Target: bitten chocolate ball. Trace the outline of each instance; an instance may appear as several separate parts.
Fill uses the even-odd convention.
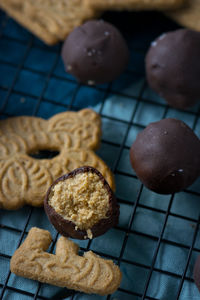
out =
[[[179,120],[168,118],[148,125],[143,131],[139,133],[130,150],[130,158],[132,166],[138,177],[144,184],[149,189],[161,194],[169,194],[181,191],[191,185],[197,178],[200,174],[200,141],[194,133],[186,124]]]
[[[163,34],[152,43],[146,57],[146,69],[147,79],[150,87],[166,100],[170,106],[181,109],[184,109],[195,104],[196,101],[200,99],[200,86],[199,82],[200,74],[200,62],[199,58],[200,48],[200,32],[193,31],[188,29],[181,29]]]
[[[124,71],[129,59],[129,51],[125,41],[118,29],[113,26],[113,25],[102,20],[91,20],[79,27],[75,28],[73,32],[68,37],[64,43],[62,50],[62,57],[65,65],[66,71],[73,75],[81,82],[91,85],[96,84],[100,84],[112,81]]]
[[[44,203],[45,211],[50,221],[61,235],[78,239],[91,239],[104,233],[113,226],[117,224],[119,215],[119,206],[115,197],[110,187],[100,172],[92,167],[84,166],[73,171],[57,179],[51,186],[47,192]]]
[[[193,277],[196,285],[200,293],[200,254],[197,258],[197,260],[196,260],[193,272]]]

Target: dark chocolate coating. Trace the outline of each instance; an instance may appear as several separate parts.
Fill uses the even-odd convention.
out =
[[[195,104],[196,101],[200,99],[200,86],[199,82],[200,74],[200,62],[199,58],[200,48],[200,32],[187,29],[180,29],[162,35],[153,42],[146,56],[146,69],[147,79],[150,87],[166,100],[170,106],[181,109],[184,109]]]
[[[75,224],[72,222],[65,219],[55,211],[53,207],[48,204],[48,201],[51,190],[59,181],[63,181],[73,177],[80,173],[88,172],[92,172],[98,175],[108,193],[109,197],[109,204],[110,208],[106,216],[107,218],[101,220],[90,228],[92,232],[93,238],[103,234],[109,229],[114,226],[118,223],[119,213],[119,206],[115,197],[109,185],[100,172],[94,168],[89,166],[85,166],[76,169],[69,173],[62,176],[55,180],[48,190],[44,202],[44,208],[49,220],[60,234],[64,236],[73,238],[78,239],[85,239],[87,236],[87,232],[84,230],[75,230]]]
[[[200,293],[200,254],[197,258],[197,260],[196,260],[193,272],[193,277],[196,285]]]
[[[92,20],[83,24],[82,26],[75,28],[65,41],[62,50],[62,57],[65,65],[66,71],[73,75],[81,82],[89,84],[96,84],[105,83],[113,80],[123,72],[129,60],[129,51],[125,41],[118,29],[111,24],[102,20]]]
[[[197,178],[200,174],[200,141],[191,129],[183,122],[179,120],[168,118],[148,125],[143,131],[139,133],[130,150],[130,158],[132,166],[138,177],[144,184],[149,189],[161,194],[169,194],[181,191],[191,185]]]

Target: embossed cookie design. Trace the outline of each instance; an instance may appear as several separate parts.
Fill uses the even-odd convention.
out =
[[[15,0],[0,0],[0,5],[1,9],[5,10],[7,14],[13,18],[19,23],[37,36],[47,44],[52,45],[60,41],[65,39],[68,34],[77,26],[81,25],[84,21],[98,16],[99,12],[84,4],[82,0]]]
[[[10,118],[0,121],[0,208],[9,209],[17,209],[26,204],[34,206],[42,206],[46,192],[49,187],[56,178],[77,168],[86,165],[91,166],[100,171],[113,190],[114,188],[114,182],[112,174],[107,165],[92,151],[98,148],[100,142],[101,128],[101,123],[100,116],[90,109],[84,109],[78,112],[65,112],[55,115],[47,121],[40,118],[23,116]],[[44,150],[57,151],[58,155],[50,159],[36,159],[30,155]]]
[[[58,286],[65,287],[87,293],[93,293],[102,295],[111,294],[119,287],[121,280],[121,273],[119,267],[110,260],[103,259],[95,254],[91,251],[86,252],[82,257],[77,254],[79,249],[78,245],[64,237],[61,237],[57,242],[55,255],[45,252],[48,248],[51,242],[51,236],[48,231],[33,227],[29,232],[27,237],[23,244],[17,249],[12,258],[10,264],[11,272],[15,273],[16,275],[36,280]]]

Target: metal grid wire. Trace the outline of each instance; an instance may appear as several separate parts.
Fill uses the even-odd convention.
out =
[[[198,133],[199,117],[199,106],[187,111],[179,111],[169,108],[164,101],[154,94],[147,86],[144,73],[144,56],[151,40],[164,31],[178,28],[162,16],[154,13],[126,13],[111,13],[105,14],[104,18],[120,27],[129,44],[131,51],[131,60],[127,70],[119,79],[112,83],[95,87],[87,87],[78,83],[70,76],[59,69],[61,64],[60,53],[60,46],[50,47],[45,46],[34,37],[19,26],[6,15],[0,11],[0,114],[2,118],[23,114],[47,118],[57,112],[68,110],[78,110],[84,107],[86,98],[90,97],[93,101],[97,97],[95,106],[103,121],[103,129],[102,146],[99,153],[111,168],[117,178],[116,182],[123,181],[128,191],[124,195],[121,190],[116,192],[121,209],[121,213],[123,217],[125,208],[130,212],[126,218],[127,222],[121,223],[113,229],[120,238],[115,247],[109,252],[98,246],[94,247],[95,241],[84,241],[80,248],[83,252],[91,249],[103,257],[113,259],[123,269],[123,282],[115,296],[101,297],[97,299],[146,299],[157,300],[162,299],[151,290],[152,283],[159,278],[158,284],[162,284],[162,277],[170,278],[174,281],[176,287],[170,299],[187,299],[182,297],[184,285],[189,286],[191,291],[196,291],[191,272],[195,259],[200,251],[200,244],[198,244],[199,214],[200,210],[192,209],[193,203],[197,203],[200,195],[199,181],[189,189],[177,195],[166,196],[156,195],[143,187],[130,167],[128,159],[128,153],[133,137],[150,122],[167,117],[176,117],[185,121]],[[77,293],[61,288],[50,296],[41,293],[44,284],[32,282],[28,289],[23,289],[13,283],[9,269],[9,263],[12,253],[4,251],[0,254],[1,264],[6,266],[7,271],[1,274],[0,289],[0,299],[15,299],[16,294],[23,299],[77,299]],[[23,209],[23,226],[13,227],[7,220],[14,215],[6,211],[0,211],[0,241],[4,244],[4,234],[9,241],[9,236],[13,234],[16,236],[15,249],[23,242],[31,225],[31,220],[35,212],[41,216],[45,213],[41,209],[27,207]],[[177,257],[180,250],[185,252],[185,262],[178,272],[178,260],[173,262],[168,269],[168,264],[163,268],[157,263],[161,256],[163,247],[172,247]],[[134,254],[134,244],[141,240],[141,252],[146,240],[152,245],[151,250],[150,261],[142,261]],[[179,221],[184,222],[189,226],[189,233],[186,238],[174,239],[170,234],[178,228]],[[149,213],[153,214],[158,217],[159,222],[156,228],[152,229],[147,217]],[[136,278],[128,278],[128,272],[133,269],[136,275],[143,280],[132,286],[126,284],[130,281],[136,282]],[[114,103],[121,106],[122,112],[120,116],[114,109],[111,114],[107,108]],[[181,211],[182,201],[190,204],[191,214]],[[56,91],[57,86],[64,87],[65,93],[63,99]],[[139,218],[142,223],[146,223],[146,229],[135,226],[135,221]],[[35,60],[39,52],[47,63],[41,61],[35,65]],[[53,251],[59,234],[55,234],[50,251]],[[4,53],[2,49],[9,44],[10,53]],[[112,161],[107,161],[107,153],[112,153]],[[123,119],[123,111],[129,110],[127,117]],[[109,242],[102,236],[102,245]],[[132,185],[136,192],[132,197]],[[110,127],[117,129],[109,132]],[[126,87],[130,85],[134,87],[131,89]],[[94,106],[92,102],[86,106]],[[142,218],[145,211],[145,219]],[[120,14],[120,25],[118,24]],[[42,226],[39,222],[38,227]],[[6,77],[9,72],[10,76]]]

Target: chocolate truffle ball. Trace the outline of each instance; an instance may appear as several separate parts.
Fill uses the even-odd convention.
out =
[[[146,69],[147,79],[150,87],[166,100],[170,106],[181,109],[184,109],[193,105],[200,97],[200,86],[199,82],[200,74],[200,62],[199,58],[200,48],[200,32],[193,31],[188,29],[182,29],[167,33],[162,35],[153,42],[152,43],[146,57]]]
[[[197,260],[196,260],[193,272],[193,277],[196,285],[200,293],[200,254],[197,258]]]
[[[85,166],[73,171],[57,179],[48,190],[45,198],[44,205],[45,211],[50,221],[61,235],[78,239],[91,239],[104,233],[113,226],[117,224],[119,215],[119,206],[113,193],[110,187],[100,172],[93,167]]]
[[[168,118],[148,125],[143,131],[139,133],[130,150],[130,158],[132,166],[138,177],[144,184],[149,189],[161,194],[169,194],[181,191],[191,185],[197,178],[200,174],[200,141],[194,133],[186,124],[179,120]]]
[[[119,30],[112,25],[102,20],[91,20],[79,27],[75,28],[73,32],[68,37],[64,43],[62,50],[62,57],[65,65],[66,71],[73,75],[81,82],[91,85],[105,83],[113,80],[123,72],[129,60],[129,51],[126,43]]]

